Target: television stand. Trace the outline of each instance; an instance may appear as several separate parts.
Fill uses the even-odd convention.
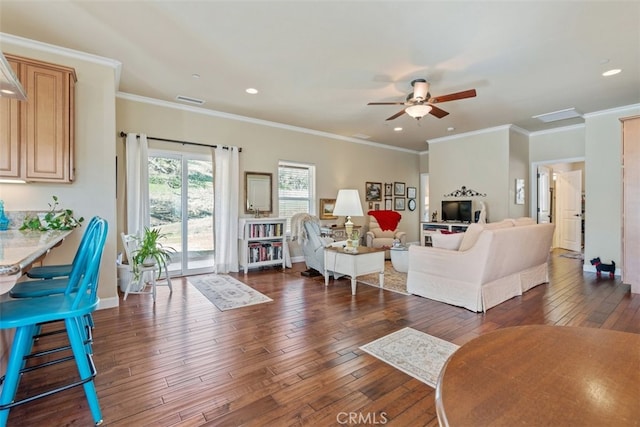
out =
[[[421,237],[420,244],[423,246],[432,246],[431,235],[441,230],[452,232],[465,232],[467,228],[470,224],[461,222],[421,222]]]

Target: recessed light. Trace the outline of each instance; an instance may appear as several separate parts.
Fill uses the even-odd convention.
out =
[[[612,69],[607,71],[606,71],[602,73],[602,76],[608,77],[606,76],[612,76],[617,74],[621,72],[621,69]]]
[[[455,130],[455,128],[453,127],[448,127],[447,130],[449,132],[451,132]]]
[[[192,73],[192,78],[197,79],[199,79],[201,76],[199,74],[195,73],[193,75]]]
[[[251,94],[257,94],[258,92],[258,90],[254,88],[247,88],[246,91],[246,93]]]
[[[394,131],[398,132],[403,130],[403,128],[401,127],[396,127],[395,126]]]

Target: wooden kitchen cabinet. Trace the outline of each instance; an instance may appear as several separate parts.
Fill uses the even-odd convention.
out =
[[[0,121],[2,128],[0,135],[0,178],[17,179],[34,182],[72,182],[74,178],[74,98],[76,75],[73,68],[66,67],[7,54],[6,58],[14,69],[27,95],[27,102],[4,98],[0,99]]]

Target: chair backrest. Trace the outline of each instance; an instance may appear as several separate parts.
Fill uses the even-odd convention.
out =
[[[97,225],[101,218],[95,215],[89,222],[81,239],[81,241],[72,262],[72,266],[66,290],[66,293],[71,293],[77,289],[73,287],[78,285],[83,272],[83,267],[80,262],[80,256],[86,249],[93,235],[95,226]]]
[[[69,277],[69,285],[65,294],[70,295],[76,294],[71,309],[77,309],[81,306],[95,304],[97,300],[97,291],[100,267],[101,260],[106,240],[108,229],[108,225],[105,219],[96,217],[95,223],[85,232],[88,234],[86,243],[78,255],[77,270],[74,275]]]
[[[136,235],[130,234],[126,234],[122,231],[121,236],[122,242],[125,250],[125,254],[129,264],[130,269],[133,264],[133,254],[138,247],[138,240]]]

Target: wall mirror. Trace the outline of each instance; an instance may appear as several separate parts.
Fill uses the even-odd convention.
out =
[[[254,213],[257,209],[262,213],[272,213],[272,173],[249,172],[245,172],[245,194],[246,198],[245,207],[245,213]]]

